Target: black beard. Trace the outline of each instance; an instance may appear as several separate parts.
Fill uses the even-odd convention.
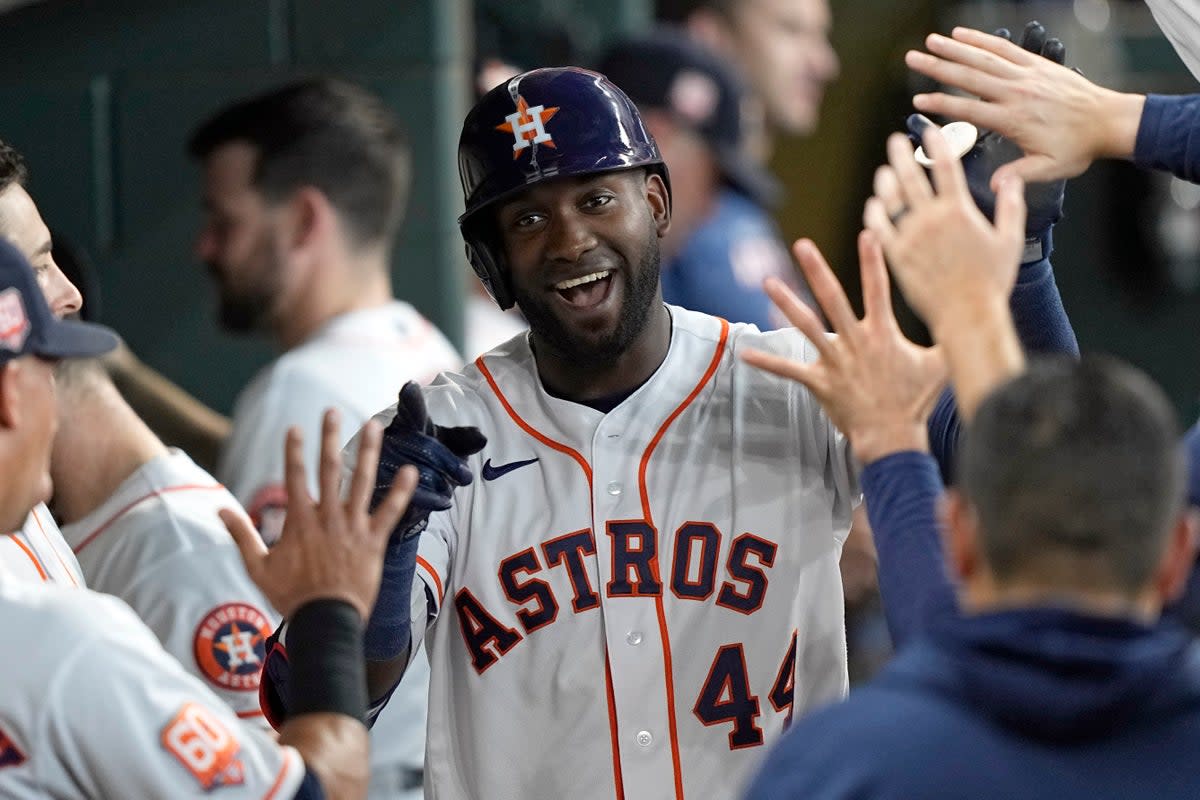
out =
[[[513,287],[515,301],[536,337],[554,349],[562,358],[585,368],[597,369],[612,367],[644,330],[657,297],[659,283],[660,255],[656,233],[652,232],[628,286],[615,329],[598,340],[579,336],[551,311],[545,301],[517,287]]]
[[[220,302],[219,315],[221,327],[231,333],[246,333],[260,330],[264,328],[268,310],[266,306],[259,300],[255,298],[242,298],[234,299],[222,297]]]
[[[220,325],[225,331],[237,334],[254,332],[266,329],[273,299],[270,293],[250,293],[235,295],[218,283],[218,316]],[[219,271],[211,270],[212,275],[219,275]]]

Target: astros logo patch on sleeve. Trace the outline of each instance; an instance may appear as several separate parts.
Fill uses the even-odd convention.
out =
[[[221,688],[245,691],[258,691],[261,671],[265,655],[265,643],[272,631],[267,617],[255,607],[240,603],[226,603],[210,611],[198,626],[194,639],[194,653],[197,664],[208,679]]]
[[[18,766],[26,761],[26,756],[4,731],[0,729],[0,769],[11,767]]]

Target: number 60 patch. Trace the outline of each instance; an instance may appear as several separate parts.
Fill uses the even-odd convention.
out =
[[[244,782],[244,765],[238,757],[240,747],[238,741],[212,712],[197,703],[186,703],[162,731],[162,743],[196,779],[206,791],[222,786],[239,785]]]

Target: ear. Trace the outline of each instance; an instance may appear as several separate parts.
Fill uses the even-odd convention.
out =
[[[1182,594],[1195,564],[1197,548],[1197,534],[1200,527],[1200,516],[1195,508],[1189,506],[1176,519],[1168,535],[1168,540],[1156,572],[1155,586],[1163,603],[1168,604],[1178,599]]]
[[[284,211],[284,243],[288,251],[302,251],[311,249],[313,245],[325,239],[336,225],[336,213],[325,194],[315,187],[303,186],[292,193]]]
[[[0,427],[10,429],[16,428],[20,423],[20,401],[19,374],[22,367],[19,359],[11,359],[0,368]]]
[[[943,524],[943,544],[947,568],[953,578],[958,582],[965,585],[971,578],[978,574],[982,563],[980,549],[977,516],[967,500],[957,489],[947,488],[940,508]]]
[[[671,212],[669,192],[665,183],[660,175],[646,171],[646,195],[655,224],[657,234],[660,239],[665,235],[670,226]]]

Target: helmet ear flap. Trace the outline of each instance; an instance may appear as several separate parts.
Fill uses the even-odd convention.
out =
[[[465,249],[471,267],[486,289],[502,310],[512,309],[515,302],[509,278],[495,256],[493,247],[480,238],[473,236],[467,238]]]

